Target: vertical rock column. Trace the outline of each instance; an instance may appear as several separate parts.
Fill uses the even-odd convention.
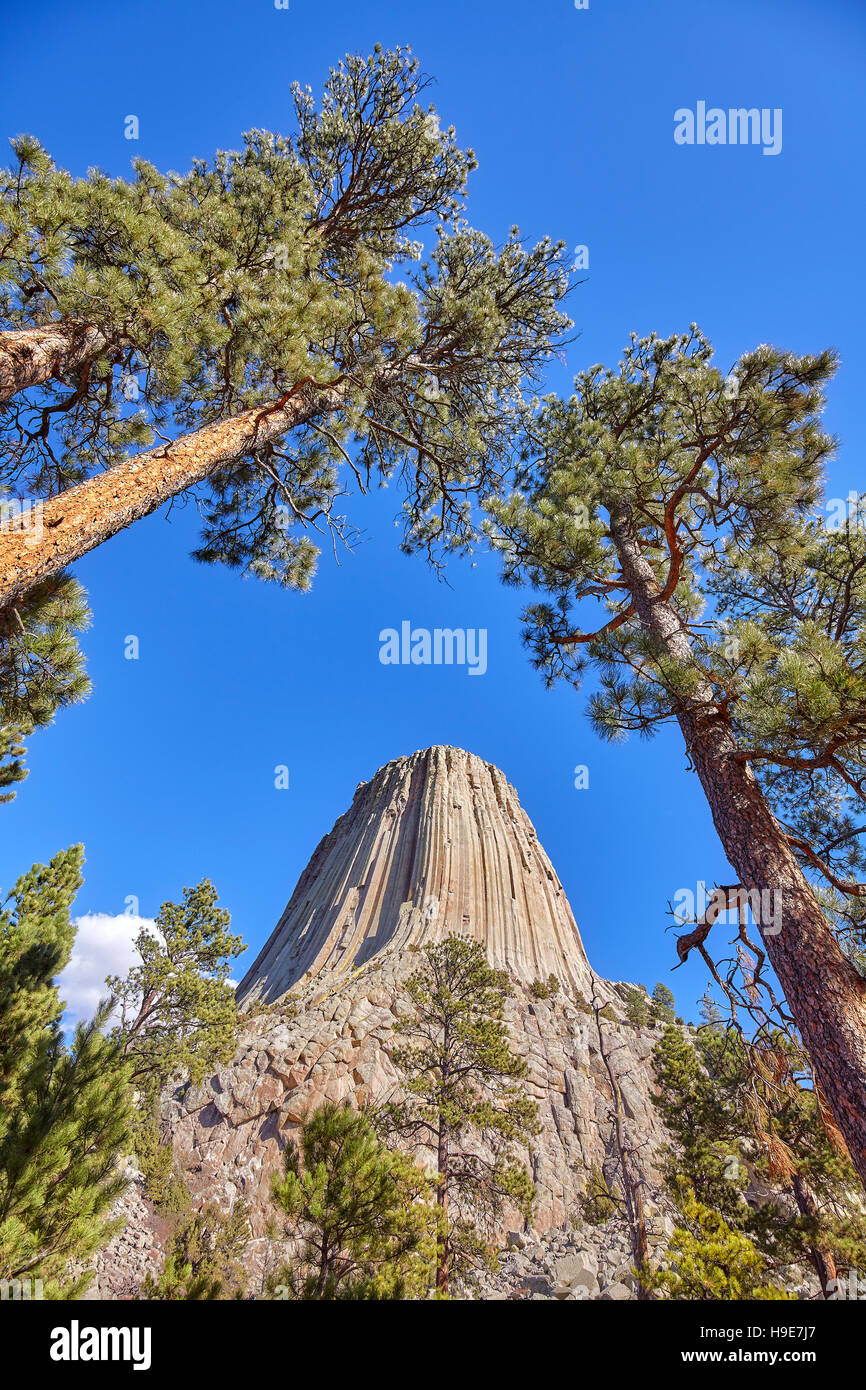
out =
[[[552,974],[585,993],[592,974],[565,893],[515,792],[501,771],[469,752],[446,746],[435,746],[387,764],[367,783],[359,785],[351,806],[317,847],[272,935],[238,987],[240,1000],[273,1003],[301,981],[331,973],[346,973],[386,949],[423,945],[457,931],[482,941],[492,963],[526,982]]]

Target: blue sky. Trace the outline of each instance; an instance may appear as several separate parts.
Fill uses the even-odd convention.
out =
[[[499,241],[515,221],[530,240],[546,234],[589,247],[588,281],[574,292],[570,308],[580,334],[550,384],[566,390],[573,372],[596,361],[616,362],[630,331],[670,333],[696,320],[715,342],[722,366],[762,340],[805,352],[835,345],[843,359],[826,418],[843,443],[830,475],[830,496],[864,483],[862,284],[865,11],[856,0],[730,0],[725,6],[595,0],[578,12],[571,0],[399,2],[294,0],[282,11],[269,0],[128,0],[75,6],[47,0],[4,16],[6,60],[0,100],[3,133],[33,132],[75,174],[94,164],[119,176],[135,154],[180,170],[253,127],[290,129],[289,83],[296,79],[318,90],[328,68],[346,52],[410,43],[437,84],[431,99],[480,160],[470,186],[469,219]],[[289,594],[189,560],[197,531],[192,507],[148,518],[86,558],[77,568],[95,613],[85,644],[95,693],[31,741],[30,777],[3,816],[0,885],[74,840],[86,844],[86,879],[79,913],[121,914],[131,897],[145,918],[202,876],[212,877],[237,929],[256,950],[272,929],[314,845],[348,804],[357,783],[395,756],[438,742],[467,747],[503,768],[516,787],[568,892],[594,967],[612,978],[669,982],[686,1017],[707,983],[698,963],[669,975],[674,955],[665,906],[680,888],[731,877],[676,732],[616,747],[600,745],[585,720],[583,696],[544,689],[519,643],[520,595],[502,589],[493,559],[450,563],[447,587],[396,548],[396,493],[391,489],[351,503],[365,542],[337,565],[326,555],[310,595]],[[416,626],[485,627],[488,631],[488,673],[475,679],[459,668],[381,666],[377,634],[407,618]],[[675,109],[708,105],[783,109],[783,151],[766,157],[758,147],[678,147],[673,140]],[[122,138],[128,114],[140,117],[138,143]],[[589,788],[573,788],[575,765],[589,767]],[[274,789],[274,768],[289,767],[289,790]],[[139,637],[140,659],[123,658],[129,634]]]

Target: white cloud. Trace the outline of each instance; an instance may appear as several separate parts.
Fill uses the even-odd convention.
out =
[[[106,995],[105,978],[109,975],[125,975],[132,964],[138,963],[139,958],[134,946],[135,939],[143,927],[153,929],[154,921],[133,915],[120,914],[89,913],[72,920],[77,929],[75,942],[69,962],[58,978],[60,997],[66,1002],[65,1024],[72,1027],[79,1021],[91,1018],[98,1004]]]

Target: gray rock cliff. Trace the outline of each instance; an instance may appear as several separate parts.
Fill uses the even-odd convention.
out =
[[[565,892],[510,784],[499,770],[461,749],[434,747],[391,762],[358,789],[351,806],[318,846],[275,929],[238,988],[247,1015],[236,1056],[200,1087],[180,1087],[165,1099],[164,1120],[178,1162],[197,1200],[248,1201],[252,1214],[251,1272],[267,1266],[270,1177],[280,1167],[282,1151],[303,1117],[325,1098],[361,1104],[386,1098],[399,1082],[392,1060],[396,1024],[410,1007],[404,987],[424,945],[457,931],[482,940],[491,963],[510,972],[517,986],[507,1012],[513,1044],[528,1062],[527,1092],[538,1102],[542,1130],[527,1157],[539,1195],[533,1226],[538,1234],[574,1218],[591,1167],[612,1169],[611,1094],[601,1051],[603,1044],[618,1077],[627,1122],[649,1181],[663,1135],[651,1103],[651,1050],[658,1034],[629,1025],[618,989],[591,972]],[[553,974],[561,987],[552,999],[536,999],[530,985]],[[589,1004],[593,997],[605,1008],[601,1024]]]

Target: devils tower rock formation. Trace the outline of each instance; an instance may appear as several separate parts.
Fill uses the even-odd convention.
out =
[[[246,1016],[235,1059],[200,1086],[177,1088],[164,1098],[163,1126],[195,1201],[217,1200],[225,1209],[242,1197],[250,1208],[254,1238],[248,1261],[253,1287],[272,1254],[267,1235],[271,1179],[301,1119],[325,1098],[361,1105],[392,1096],[401,1081],[391,1057],[400,1040],[394,1027],[413,1010],[405,988],[422,946],[457,931],[482,940],[492,965],[509,970],[516,986],[506,1014],[513,1046],[527,1061],[526,1090],[537,1102],[542,1129],[526,1158],[537,1188],[534,1228],[542,1232],[574,1217],[591,1168],[615,1175],[609,1065],[618,1079],[622,1110],[641,1169],[651,1182],[662,1136],[651,1104],[653,1031],[628,1024],[619,988],[598,978],[589,966],[566,895],[514,790],[501,772],[467,751],[436,746],[390,763],[357,789],[352,805],[318,846],[276,928],[238,987]],[[552,998],[540,998],[532,983],[554,974],[561,985]]]
[[[551,975],[585,992],[592,977],[576,925],[562,887],[515,792],[502,773],[473,754],[440,745],[391,762],[357,790],[351,807],[317,847],[278,925],[238,988],[239,1001],[274,1003],[300,981],[357,968],[386,948],[402,951],[457,933],[472,935],[484,945],[491,962],[525,983]]]

